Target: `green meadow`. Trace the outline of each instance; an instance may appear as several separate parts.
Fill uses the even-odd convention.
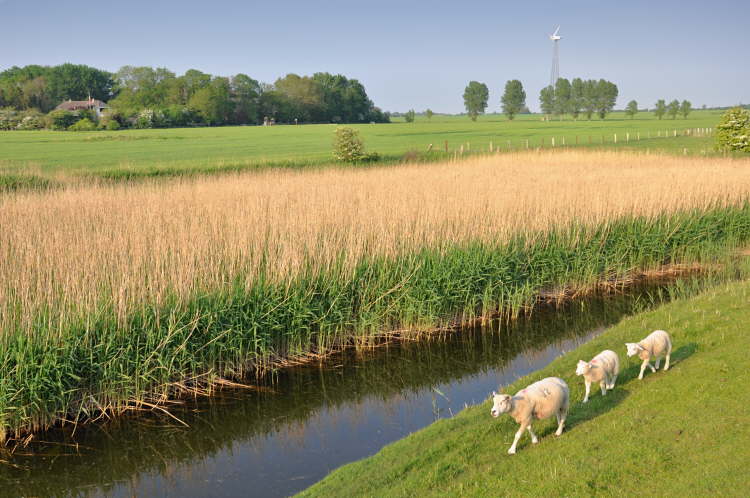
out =
[[[82,132],[27,131],[0,132],[0,185],[38,184],[40,179],[57,180],[91,176],[111,179],[233,171],[269,167],[304,167],[332,163],[333,124],[309,125],[246,126]],[[721,111],[695,111],[687,118],[657,120],[651,113],[641,112],[632,120],[619,111],[602,120],[598,119],[574,121],[570,119],[545,121],[537,114],[518,116],[513,122],[498,114],[480,116],[475,123],[466,116],[417,116],[415,123],[405,123],[399,117],[389,124],[350,125],[359,130],[368,151],[380,152],[383,163],[417,159],[438,160],[460,153],[467,154],[498,150],[544,147],[563,146],[621,148],[696,154],[711,154],[714,138],[705,136],[683,136],[684,130],[715,127]]]
[[[532,382],[548,376],[561,376],[571,387],[571,403],[565,432],[558,438],[554,436],[555,422],[548,420],[533,424],[541,442],[533,446],[525,433],[514,456],[506,454],[518,425],[506,414],[495,420],[490,415],[491,401],[465,409],[455,417],[439,421],[382,449],[377,455],[339,468],[300,496],[656,496],[748,496],[747,463],[750,459],[750,396],[747,363],[750,283],[743,282],[719,286],[693,298],[678,300],[663,307],[627,318],[595,339],[503,389],[511,394]],[[583,405],[583,381],[574,375],[577,360],[590,358],[603,349],[612,349],[620,355],[621,371],[616,388],[603,398],[598,391]],[[642,381],[637,380],[639,361],[626,358],[624,343],[640,340],[652,330],[661,328],[671,332],[674,346],[670,371],[648,372]]]

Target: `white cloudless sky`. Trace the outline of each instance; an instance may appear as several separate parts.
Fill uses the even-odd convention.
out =
[[[391,0],[369,1],[316,0],[236,1],[163,0],[116,2],[81,0],[0,0],[0,70],[16,65],[78,63],[113,71],[124,65],[164,66],[180,74],[191,67],[216,75],[243,73],[266,83],[288,73],[309,74],[323,70],[359,79],[377,106],[392,111],[432,109],[437,112],[463,112],[462,89],[473,79],[490,86],[490,112],[498,110],[503,86],[508,79],[522,80],[530,107],[537,110],[539,90],[549,83],[553,45],[547,36],[560,24],[560,73],[561,77],[604,78],[615,82],[620,90],[618,107],[635,98],[642,107],[652,107],[656,99],[689,99],[695,107],[750,103],[750,0],[690,0],[640,1],[588,0],[544,1],[465,0],[461,2]]]

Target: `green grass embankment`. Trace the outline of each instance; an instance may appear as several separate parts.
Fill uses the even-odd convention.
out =
[[[657,309],[630,317],[590,342],[559,358],[543,369],[504,387],[511,394],[532,382],[548,376],[561,376],[571,387],[571,405],[566,430],[560,438],[554,437],[555,420],[534,423],[541,444],[532,446],[527,434],[521,439],[516,456],[506,454],[518,425],[507,415],[495,420],[489,415],[490,401],[466,409],[452,419],[442,420],[384,448],[372,457],[344,466],[304,492],[300,496],[642,496],[747,496],[750,488],[746,470],[750,459],[750,374],[747,357],[750,346],[750,282],[721,285],[693,298],[675,301]],[[577,360],[590,358],[603,349],[612,349],[620,355],[622,369],[616,388],[603,398],[596,388],[587,405],[582,404],[584,381],[574,375]],[[647,372],[643,381],[638,381],[639,360],[626,358],[624,343],[639,340],[655,329],[665,329],[672,335],[674,346],[670,371]]]
[[[70,321],[64,330],[51,330],[43,313],[32,330],[6,330],[0,342],[0,421],[5,432],[18,434],[43,428],[62,420],[89,419],[106,409],[116,414],[142,402],[158,403],[179,394],[181,389],[202,388],[221,377],[238,378],[262,370],[280,360],[334,350],[350,344],[368,344],[396,329],[425,330],[504,312],[512,315],[533,304],[540,291],[571,285],[580,289],[671,263],[709,262],[750,239],[750,204],[692,211],[649,218],[625,218],[592,228],[577,226],[503,244],[471,244],[426,250],[393,258],[365,258],[352,271],[332,267],[304,274],[288,282],[273,282],[257,278],[249,286],[242,277],[220,290],[205,291],[191,298],[166,299],[159,307],[146,303],[130,316],[119,317],[114,303],[105,300],[91,315]]]

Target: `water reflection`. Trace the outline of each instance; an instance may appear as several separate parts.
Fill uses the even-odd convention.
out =
[[[268,385],[269,392],[226,392],[222,396],[171,410],[189,425],[188,429],[165,417],[152,414],[88,427],[72,436],[70,428],[48,433],[12,454],[1,457],[9,461],[0,468],[1,488],[12,495],[51,496],[288,496],[316,482],[339,465],[376,453],[381,447],[427,425],[439,417],[450,417],[468,404],[480,402],[494,389],[541,367],[629,314],[661,300],[653,297],[661,287],[653,285],[630,289],[628,294],[592,298],[557,309],[544,309],[511,325],[496,323],[485,329],[476,328],[425,342],[391,345],[362,355],[347,351],[325,366],[300,367],[281,374]]]

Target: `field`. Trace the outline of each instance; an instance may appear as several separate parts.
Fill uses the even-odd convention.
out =
[[[534,423],[540,443],[533,447],[525,433],[514,456],[506,454],[518,425],[506,414],[497,420],[490,417],[490,401],[466,409],[453,418],[442,420],[387,447],[374,456],[340,468],[299,496],[684,496],[747,496],[746,464],[750,456],[750,435],[745,426],[750,414],[746,353],[750,344],[745,328],[750,318],[750,284],[743,282],[714,288],[697,297],[674,302],[650,312],[629,317],[599,337],[551,363],[548,367],[501,388],[511,394],[532,382],[548,376],[560,376],[571,386],[571,406],[566,430],[560,438],[554,437],[555,423],[548,421]],[[577,360],[590,358],[606,347],[619,352],[622,370],[616,388],[603,398],[596,388],[587,405],[582,404],[583,381],[574,375]],[[639,362],[625,357],[624,343],[639,340],[651,330],[664,328],[673,335],[674,349],[670,371],[648,372],[642,381],[637,380]]]
[[[332,163],[332,145],[334,125],[305,125],[301,126],[194,128],[179,129],[127,130],[112,132],[0,132],[0,185],[28,184],[28,175],[35,175],[32,185],[40,185],[39,178],[56,182],[66,182],[89,177],[114,179],[265,168],[270,166],[301,167]],[[360,131],[368,150],[379,152],[386,163],[413,157],[440,161],[445,159],[444,142],[448,141],[449,157],[463,149],[465,154],[493,149],[525,149],[527,139],[530,147],[551,147],[553,137],[556,145],[575,146],[577,136],[580,147],[635,149],[697,155],[711,154],[714,139],[709,136],[680,136],[684,130],[715,127],[721,113],[716,111],[695,111],[687,118],[657,120],[651,113],[639,113],[634,120],[614,112],[605,120],[571,120],[543,122],[539,115],[522,115],[512,122],[499,115],[485,115],[473,123],[465,116],[434,116],[431,121],[419,115],[415,123],[396,122],[389,124],[352,125]],[[431,143],[434,151],[426,153]]]
[[[405,337],[502,312],[512,316],[530,308],[541,292],[562,297],[670,264],[709,262],[750,239],[750,162],[746,159],[683,157],[615,152],[546,151],[490,155],[461,161],[354,169],[283,170],[124,184],[86,185],[42,192],[18,192],[0,197],[0,341],[0,421],[12,435],[58,422],[96,416],[103,408],[116,412],[160,403],[177,394],[207,392],[224,378],[241,379],[296,360],[314,358],[347,345],[368,346],[393,333]]]

